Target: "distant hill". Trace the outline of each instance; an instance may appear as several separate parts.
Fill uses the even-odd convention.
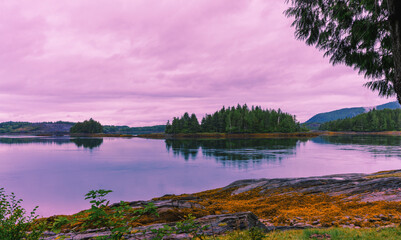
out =
[[[42,122],[38,123],[22,122],[4,122],[0,123],[0,133],[2,134],[17,133],[28,133],[41,134],[52,133],[56,134],[61,133],[68,133],[70,128],[76,123],[70,122],[65,122],[59,121],[57,122]]]
[[[385,104],[379,105],[375,107],[376,110],[391,109],[400,109],[401,107],[401,105],[396,101],[392,102],[390,102]]]
[[[69,133],[70,128],[76,123],[73,122],[66,122],[62,121],[54,122],[42,122],[38,123],[22,122],[13,122],[4,122],[0,123],[0,134],[64,134]],[[110,125],[104,125],[103,128],[104,133],[132,134],[142,134],[157,133],[161,133],[165,131],[165,125],[161,125],[142,127],[115,126]]]
[[[118,126],[108,125],[104,125],[103,128],[104,133],[109,133],[128,134],[135,134],[133,135],[139,134],[143,134],[160,133],[164,133],[166,126],[167,125],[158,125],[152,126],[138,127]]]
[[[391,102],[373,107],[363,107],[345,108],[329,112],[321,113],[315,115],[304,123],[302,124],[306,127],[310,129],[318,129],[321,124],[327,122],[340,119],[351,118],[363,113],[369,112],[373,108],[377,110],[388,109],[397,109],[401,108],[401,105],[396,101],[392,102]]]
[[[344,131],[367,132],[390,131],[401,131],[401,109],[383,109],[381,110],[374,110],[364,113],[352,118],[340,119],[324,123],[319,127],[319,130],[334,131]]]

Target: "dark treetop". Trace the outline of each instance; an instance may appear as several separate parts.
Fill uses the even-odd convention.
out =
[[[91,118],[90,120],[86,120],[83,122],[79,122],[72,126],[70,130],[70,133],[101,133],[103,132],[103,128],[101,124]]]
[[[361,114],[355,117],[332,121],[324,123],[320,126],[320,130],[339,131],[350,131],[365,132],[388,131],[401,131],[401,109],[389,110],[391,109],[385,109],[383,110],[373,110],[367,113]]]
[[[401,1],[397,0],[340,0],[336,1],[328,0],[287,0],[292,6],[285,11],[286,17],[294,17],[295,34],[296,38],[303,40],[309,45],[314,45],[320,50],[325,51],[325,56],[329,56],[333,64],[343,63],[356,69],[370,79],[365,85],[372,90],[377,90],[381,96],[397,95],[398,100],[401,104]]]
[[[209,133],[213,132],[224,133],[258,133],[281,132],[289,133],[290,132],[296,132],[301,130],[300,124],[296,121],[295,116],[285,113],[280,110],[271,110],[263,109],[259,106],[248,108],[246,104],[241,107],[238,103],[237,107],[224,107],[220,110],[212,114],[207,114],[202,120],[200,125],[195,114],[190,115],[186,113],[181,117],[174,118],[171,124],[167,121],[166,129],[166,133],[170,134],[187,133],[194,133],[205,132]]]

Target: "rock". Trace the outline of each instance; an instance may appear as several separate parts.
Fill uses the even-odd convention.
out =
[[[258,220],[257,216],[250,212],[240,212],[240,213],[217,215],[211,215],[196,219],[196,222],[206,228],[202,232],[202,234],[209,235],[219,235],[229,231],[249,229],[256,226],[264,231],[274,230],[274,227],[267,227]],[[64,237],[65,240],[72,239],[87,240],[102,236],[107,236],[112,233],[109,231],[98,232],[98,229],[94,229],[78,233],[63,233],[57,234],[49,232],[47,236],[42,239],[45,240],[50,240],[61,239]],[[151,239],[156,235],[151,232],[151,228],[155,230],[163,228],[164,225],[172,226],[176,223],[169,223],[167,224],[156,224],[134,228],[133,231],[138,233],[128,235],[124,236],[128,239],[136,240],[141,239]],[[185,233],[181,233],[177,234],[171,235],[162,239],[192,239],[192,235]]]
[[[401,201],[401,178],[396,177],[376,178],[371,177],[376,175],[358,174],[341,174],[337,175],[332,175],[317,177],[295,178],[267,179],[251,179],[236,181],[223,188],[223,190],[236,189],[231,193],[234,195],[244,193],[259,188],[261,189],[261,193],[271,190],[278,190],[288,188],[297,189],[297,192],[312,194],[321,193],[327,193],[332,196],[343,194],[354,195],[359,195],[365,202],[382,200],[391,201]]]
[[[305,228],[312,228],[315,226],[305,223],[297,223],[293,225],[294,227]]]
[[[310,238],[315,239],[331,239],[331,236],[329,234],[325,233],[323,234],[314,234],[310,235]]]
[[[152,202],[157,208],[202,208],[204,207],[199,204],[194,202],[189,202],[191,201],[199,198],[189,198],[188,200],[186,199],[175,200],[175,199],[168,200],[150,201],[138,201],[130,202],[129,205],[134,208],[145,207],[148,203]],[[113,204],[112,206],[119,205],[117,204]]]
[[[261,186],[265,185],[268,182],[266,181],[259,181],[261,182],[257,182],[240,188],[236,190],[232,193],[232,195],[236,195],[244,192],[250,191]]]

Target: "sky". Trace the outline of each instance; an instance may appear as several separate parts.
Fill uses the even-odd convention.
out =
[[[362,86],[366,80],[353,69],[342,65],[332,66],[322,52],[294,38],[294,28],[290,27],[292,20],[284,16],[283,11],[289,6],[281,0],[76,0],[1,0],[0,8],[0,121],[82,121],[91,117],[103,124],[142,126],[161,124],[185,112],[194,113],[200,118],[225,106],[234,106],[238,104],[257,105],[270,109],[279,109],[295,115],[301,123],[318,113],[347,107],[372,106],[396,100],[383,98]]]

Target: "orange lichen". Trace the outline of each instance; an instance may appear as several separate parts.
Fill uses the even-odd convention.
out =
[[[284,189],[264,191],[260,188],[256,188],[250,191],[235,195],[232,193],[238,188],[233,188],[225,189],[219,188],[190,195],[186,194],[182,195],[172,195],[159,198],[152,200],[167,200],[194,199],[189,202],[193,202],[202,207],[196,208],[165,208],[159,209],[160,218],[150,215],[144,215],[135,221],[131,221],[134,213],[130,211],[126,213],[126,219],[130,226],[134,227],[156,223],[173,222],[183,220],[189,213],[198,218],[207,215],[251,211],[266,222],[275,225],[291,225],[299,223],[325,227],[346,225],[364,227],[374,227],[388,225],[392,223],[401,223],[401,203],[388,201],[361,202],[359,196],[339,195],[332,196],[322,193],[317,194],[309,193],[301,193],[294,189]],[[77,221],[76,220],[73,224],[69,224],[66,228],[79,230],[83,222]],[[68,216],[69,219],[83,219],[87,213],[84,211],[72,216]],[[46,222],[51,225],[54,220],[54,218],[47,218]]]

